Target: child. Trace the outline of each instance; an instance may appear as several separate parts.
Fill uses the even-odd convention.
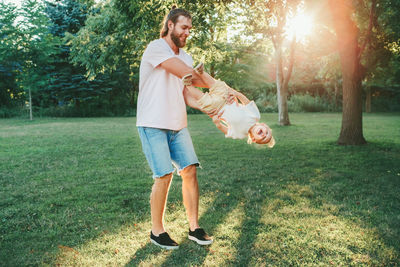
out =
[[[196,72],[205,83],[210,85],[209,93],[204,93],[198,89],[191,85],[192,75],[190,74],[184,76],[182,80],[188,91],[197,101],[200,110],[208,114],[214,110],[218,111],[217,115],[213,116],[213,121],[217,128],[223,132],[227,138],[240,139],[248,138],[248,143],[266,144],[271,149],[275,144],[271,129],[264,123],[259,123],[260,115],[259,111],[254,101],[250,101],[247,97],[226,85],[226,83],[218,80],[214,80],[211,76],[203,72],[203,63],[195,68]],[[242,104],[235,102],[231,104],[226,103],[230,94],[237,98]]]

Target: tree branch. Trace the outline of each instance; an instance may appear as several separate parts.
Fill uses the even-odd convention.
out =
[[[362,54],[366,47],[370,39],[371,33],[372,33],[372,29],[374,25],[375,18],[376,0],[372,0],[370,14],[369,19],[369,23],[365,39],[359,50],[358,58],[361,58]]]
[[[287,71],[285,76],[284,74],[284,86],[287,86],[289,82],[291,77],[294,64],[294,59],[296,44],[296,36],[294,36],[291,42],[290,49],[289,64],[288,69]]]

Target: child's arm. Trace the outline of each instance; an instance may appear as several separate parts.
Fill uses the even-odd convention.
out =
[[[187,105],[193,108],[201,111],[205,113],[209,116],[212,117],[218,114],[218,110],[214,109],[210,111],[207,113],[203,110],[202,110],[200,105],[198,101],[204,94],[202,91],[195,87],[191,85],[187,85],[184,87],[183,94],[184,98],[186,105]]]
[[[220,131],[221,131],[226,135],[228,132],[228,127],[224,124],[222,122],[220,117],[222,114],[223,113],[216,115],[212,117],[212,120],[213,122]]]
[[[186,104],[187,105],[195,109],[200,110],[202,109],[198,103],[198,99],[196,98],[196,94],[193,94],[194,91],[189,89],[189,86],[185,86],[183,92],[184,99]],[[190,87],[193,87],[195,90],[199,90],[192,86]],[[199,91],[201,92],[200,89]]]
[[[232,93],[235,97],[239,99],[242,104],[245,105],[249,104],[251,101],[243,94],[229,87]]]
[[[200,74],[196,72],[195,72],[196,74],[197,75],[193,77],[198,77],[200,78],[200,82],[199,79],[193,79],[193,85],[200,87],[205,87],[206,84],[206,88],[210,88],[215,82],[215,80],[212,76],[205,72],[203,72]]]
[[[202,91],[195,87],[191,85],[186,85],[184,89],[184,91],[185,91],[191,95],[194,99],[198,101],[202,96],[203,98],[204,93]]]

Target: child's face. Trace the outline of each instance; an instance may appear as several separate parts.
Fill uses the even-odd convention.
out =
[[[265,144],[269,142],[271,140],[272,136],[272,132],[271,130],[266,124],[262,123],[257,123],[256,125],[252,127],[251,131],[252,137],[252,141],[258,144]]]

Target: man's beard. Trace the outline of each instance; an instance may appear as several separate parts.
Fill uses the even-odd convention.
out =
[[[184,42],[183,42],[178,38],[180,37],[175,34],[175,30],[174,29],[171,33],[171,39],[175,45],[179,48],[181,48],[185,46],[186,44],[186,38]]]

